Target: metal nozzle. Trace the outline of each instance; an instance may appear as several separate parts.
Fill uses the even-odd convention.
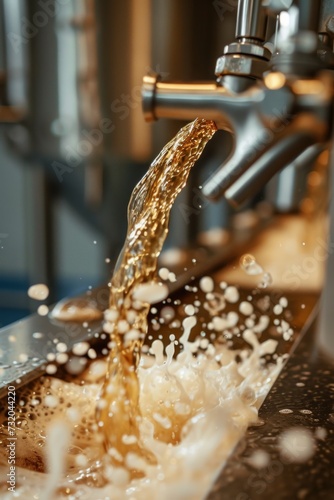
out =
[[[307,150],[315,141],[315,137],[310,134],[301,132],[290,136],[286,136],[283,140],[275,145],[248,168],[230,187],[225,193],[225,197],[232,205],[239,206],[257,193],[260,187],[265,185],[275,174],[290,164]]]
[[[264,41],[266,36],[267,22],[267,18],[265,10],[262,6],[262,0],[240,0],[238,3],[238,8],[236,28],[236,38],[241,39],[243,38]]]

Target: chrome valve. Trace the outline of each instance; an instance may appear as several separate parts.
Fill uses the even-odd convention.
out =
[[[312,155],[312,151],[318,151],[318,144],[325,144],[330,139],[332,118],[333,77],[326,67],[327,58],[321,57],[316,29],[319,22],[320,4],[308,1],[298,8],[290,0],[282,2],[239,0],[235,41],[225,47],[224,54],[217,60],[216,69],[217,81],[199,84],[167,83],[160,81],[158,74],[144,77],[143,94],[143,108],[146,119],[173,118],[189,120],[199,117],[215,121],[218,128],[229,131],[234,137],[234,147],[230,156],[204,186],[203,192],[208,198],[216,199],[223,194],[232,204],[239,205],[263,186],[274,174],[288,165],[302,154]],[[290,8],[281,12],[278,18],[278,34],[273,56],[266,44],[267,13],[280,10],[286,6]]]
[[[257,81],[243,91],[235,92],[236,84],[240,84],[240,76],[229,76],[225,82],[225,87],[218,84],[177,84],[160,82],[157,76],[146,77],[144,81],[144,108],[146,116],[150,119],[175,117],[189,120],[198,117],[214,120],[218,128],[230,131],[234,136],[234,148],[229,158],[203,187],[203,194],[212,199],[218,199],[224,192],[226,198],[236,205],[240,204],[253,194],[278,171],[284,167],[313,145],[326,142],[329,138],[332,105],[332,77],[327,72],[312,80],[297,80],[287,83],[282,73],[269,73],[265,79],[266,85]]]

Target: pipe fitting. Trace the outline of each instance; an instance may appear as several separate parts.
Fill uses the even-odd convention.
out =
[[[262,78],[264,72],[268,70],[268,63],[263,59],[246,55],[231,54],[227,54],[217,59],[215,71],[215,75],[219,77],[225,75],[230,75],[247,76],[253,78],[258,79]]]

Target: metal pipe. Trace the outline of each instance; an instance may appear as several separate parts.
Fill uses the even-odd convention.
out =
[[[169,118],[187,120],[191,120],[197,118],[203,118],[215,121],[218,127],[227,130],[232,130],[228,118],[223,116],[219,101],[225,100],[223,97],[230,98],[229,93],[226,89],[213,83],[201,83],[197,84],[191,83],[170,83],[160,82],[153,76],[144,77],[143,92],[143,109],[145,118],[148,122],[160,118]]]
[[[274,175],[288,165],[301,154],[311,145],[315,142],[315,137],[308,133],[302,132],[289,135],[275,145],[250,166],[225,192],[225,198],[235,205],[239,206],[248,199],[256,194],[262,186],[266,184]]]
[[[322,2],[311,0],[298,0],[299,14],[299,19],[298,26],[300,31],[313,31],[317,33],[319,29],[319,25],[320,11]]]
[[[334,359],[334,333],[333,329],[334,321],[334,310],[333,306],[334,286],[334,253],[333,249],[334,235],[334,198],[333,194],[334,190],[334,145],[333,136],[332,140],[330,156],[330,183],[329,188],[330,204],[329,209],[330,217],[329,226],[328,247],[321,255],[321,259],[327,261],[326,264],[325,281],[321,299],[321,305],[319,313],[318,328],[318,334],[319,344],[326,354]],[[317,253],[319,257],[319,249]]]
[[[267,20],[267,16],[265,10],[262,6],[261,0],[239,0],[236,25],[236,39],[254,39],[264,41],[266,36]]]

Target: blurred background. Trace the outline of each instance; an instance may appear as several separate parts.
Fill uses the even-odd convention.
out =
[[[143,76],[151,71],[160,73],[164,80],[195,81],[214,80],[215,59],[221,56],[225,45],[234,40],[237,0],[79,0],[0,0],[0,327],[36,310],[38,304],[27,297],[27,288],[34,283],[46,283],[50,289],[49,304],[108,281],[126,233],[126,209],[133,188],[162,148],[185,123],[164,120],[151,124],[145,123],[141,107],[141,85]],[[201,244],[203,234],[212,234],[215,245],[223,245],[237,215],[223,200],[213,204],[202,198],[198,187],[225,159],[232,147],[232,138],[227,132],[219,131],[210,142],[172,210],[169,236],[164,248],[190,248]],[[286,212],[298,210],[306,182],[307,169],[292,165],[279,174],[257,198],[243,208],[242,214],[263,200],[277,211]],[[253,224],[253,216],[241,222]]]
[[[140,90],[142,78],[149,71],[160,72],[164,78],[178,80],[204,80],[213,78],[216,58],[221,54],[224,44],[233,37],[237,1],[213,2],[205,0],[44,0],[0,0],[0,7],[0,263],[0,327],[37,309],[25,293],[32,283],[47,283],[51,290],[49,302],[99,284],[108,279],[126,233],[126,208],[133,187],[146,171],[150,162],[183,123],[164,122],[147,125],[142,117]],[[172,215],[169,246],[186,244],[193,232],[191,221]],[[224,225],[225,212],[215,206],[217,221],[209,224]],[[209,152],[203,162],[207,166],[213,155]],[[211,151],[220,147],[217,140]],[[212,213],[205,218],[212,221]]]

